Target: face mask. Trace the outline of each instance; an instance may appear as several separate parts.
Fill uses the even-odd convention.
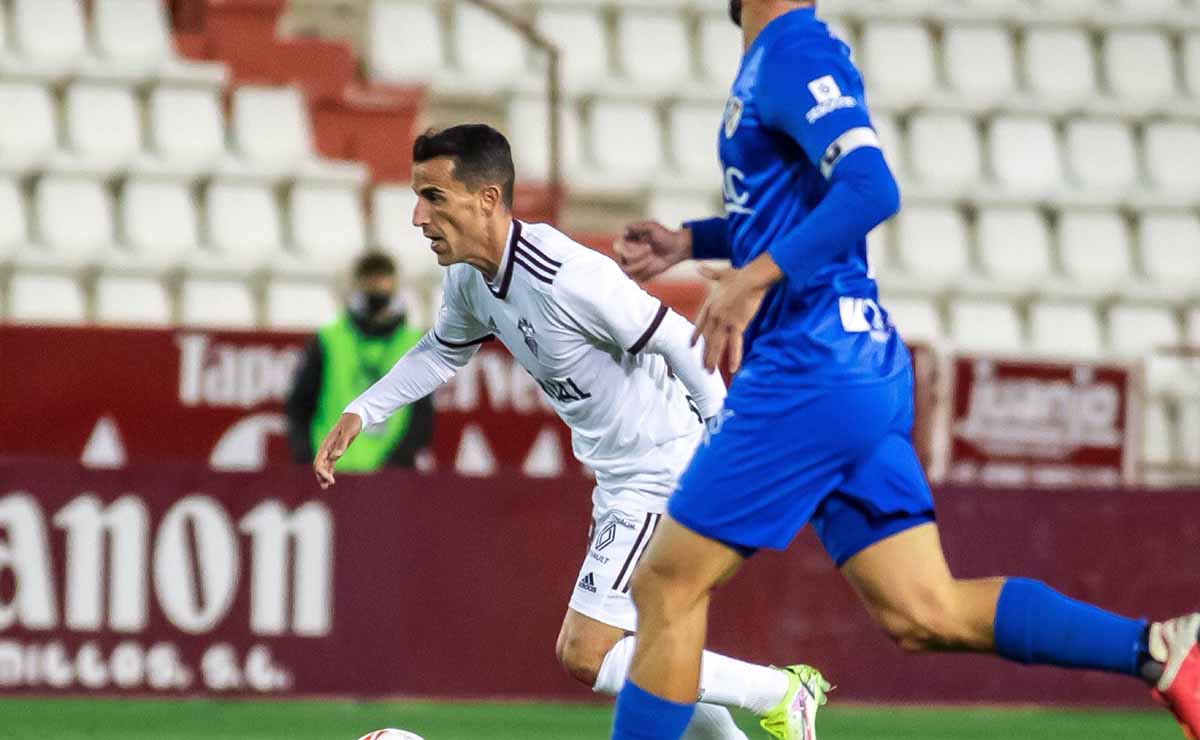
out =
[[[385,292],[369,292],[364,294],[364,306],[366,315],[371,316],[375,316],[385,308],[389,306],[392,300],[392,294]]]

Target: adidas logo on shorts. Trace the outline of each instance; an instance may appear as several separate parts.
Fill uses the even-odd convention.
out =
[[[580,588],[592,593],[596,593],[597,589],[594,580],[594,576],[592,572],[588,572],[577,584],[577,588]]]

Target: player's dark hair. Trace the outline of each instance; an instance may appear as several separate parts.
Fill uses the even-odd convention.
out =
[[[413,147],[413,161],[419,163],[439,157],[450,157],[454,163],[453,176],[473,192],[486,185],[493,184],[501,186],[503,202],[507,208],[512,209],[515,172],[510,145],[503,134],[488,125],[480,124],[464,124],[438,131],[430,130],[416,138]]]
[[[356,280],[380,276],[395,276],[397,271],[395,263],[391,257],[381,252],[370,252],[359,258],[354,265],[353,273]]]

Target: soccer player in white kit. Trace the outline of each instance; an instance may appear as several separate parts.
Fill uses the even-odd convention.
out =
[[[349,405],[318,451],[313,465],[322,489],[334,484],[333,465],[364,426],[371,426],[436,389],[466,364],[484,342],[498,339],[543,388],[553,408],[572,430],[573,454],[594,472],[592,537],[557,642],[557,657],[571,675],[599,692],[615,695],[624,683],[635,644],[636,615],[629,591],[634,567],[661,517],[678,476],[705,435],[705,419],[719,418],[726,390],[720,375],[703,369],[701,347],[690,347],[693,325],[641,289],[612,260],[577,243],[548,225],[523,223],[511,217],[514,172],[508,140],[487,125],[464,125],[422,135],[414,143],[413,189],[419,197],[412,222],[422,230],[446,272],[443,305],[432,330],[381,379]],[[816,673],[804,665],[777,669],[704,652],[700,704],[685,738],[745,739],[725,707],[741,707],[763,717],[764,727],[779,737],[808,738],[812,726],[799,726],[785,709]]]

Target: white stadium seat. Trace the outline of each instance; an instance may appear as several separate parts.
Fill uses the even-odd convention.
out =
[[[718,105],[707,106],[698,104],[681,103],[671,109],[668,116],[669,126],[669,142],[672,161],[682,173],[706,180],[710,183],[720,183],[721,171],[717,156],[716,143],[722,120],[722,108]]]
[[[1165,307],[1133,304],[1118,304],[1109,311],[1109,321],[1111,350],[1120,357],[1137,359],[1144,357],[1159,350],[1180,345],[1182,337],[1179,325],[1171,311]]]
[[[131,90],[123,86],[107,84],[74,83],[67,88],[64,101],[67,139],[73,152],[105,169],[116,169],[130,164],[142,149],[141,132],[141,113]]]
[[[0,171],[25,172],[41,165],[57,147],[57,117],[54,103],[47,88],[37,84],[27,83],[0,83],[0,111],[5,111],[0,117]]]
[[[654,110],[651,106],[630,102],[601,100],[592,105],[589,121],[589,142],[592,159],[602,171],[609,173],[616,185],[627,187],[646,183],[659,172],[663,158],[660,127]]]
[[[322,272],[345,270],[353,259],[363,251],[366,240],[362,203],[357,189],[329,185],[299,184],[291,189],[289,208],[291,241],[301,262]]]
[[[869,21],[864,26],[862,41],[859,50],[864,60],[862,70],[871,98],[903,105],[918,102],[926,98],[937,89],[938,83],[933,40],[927,27],[915,22],[891,21]]]
[[[1184,75],[1188,90],[1192,98],[1200,98],[1200,31],[1191,31],[1185,35],[1182,48],[1182,59],[1184,71]]]
[[[945,332],[936,304],[928,300],[907,297],[885,299],[882,304],[905,341],[936,342],[944,338]]]
[[[372,0],[366,26],[365,56],[369,76],[374,80],[391,83],[406,83],[427,81],[443,68],[445,61],[445,43],[436,3],[419,0]]]
[[[124,185],[120,203],[123,228],[123,242],[129,246],[138,263],[146,267],[164,269],[174,266],[186,255],[196,249],[199,242],[198,218],[192,193],[185,183],[170,180],[130,179]]]
[[[440,281],[442,269],[420,229],[412,225],[413,212],[418,199],[409,186],[379,185],[372,192],[372,206],[373,242],[394,258],[402,277],[407,283],[428,286]]]
[[[619,65],[626,78],[632,82],[635,88],[642,90],[663,91],[675,89],[690,78],[690,45],[683,17],[677,12],[667,9],[636,9],[632,5],[621,10],[617,22],[616,48]]]
[[[1042,214],[1031,208],[998,208],[986,208],[979,212],[976,223],[978,251],[981,265],[986,275],[999,286],[1017,290],[1033,288],[1043,281],[1051,271],[1050,239],[1046,222]]]
[[[1173,287],[1190,293],[1190,297],[1200,297],[1200,223],[1192,212],[1156,213],[1152,212],[1143,215],[1139,223],[1138,236],[1143,268],[1150,280],[1168,290]]]
[[[909,121],[908,136],[909,152],[908,169],[923,182],[954,187],[978,183],[982,175],[982,161],[978,133],[974,120],[963,115],[949,114],[917,114]]]
[[[889,166],[895,174],[902,174],[908,172],[905,139],[895,118],[885,113],[872,112],[872,125],[879,137],[882,149]],[[978,147],[976,147],[976,154],[978,157]]]
[[[1120,120],[1083,119],[1069,122],[1066,131],[1067,158],[1070,170],[1076,185],[1092,190],[1121,190],[1130,188],[1138,184],[1139,168],[1132,131]]]
[[[80,0],[12,0],[12,31],[15,49],[39,74],[51,78],[58,78],[70,73],[80,66],[86,55],[87,48],[84,16]]]
[[[1189,345],[1200,350],[1200,306],[1196,306],[1188,311],[1187,316],[1187,330],[1186,339]]]
[[[1133,270],[1129,229],[1120,215],[1115,211],[1067,210],[1060,214],[1058,226],[1058,239],[1059,255],[1066,275],[1079,288],[1099,294],[1115,289],[1127,281]]]
[[[1174,463],[1175,439],[1173,425],[1165,402],[1154,399],[1148,399],[1143,410],[1143,422],[1142,457],[1145,464],[1156,466],[1165,466]]]
[[[685,221],[706,217],[715,213],[713,205],[715,197],[691,192],[678,192],[655,190],[651,195],[646,207],[646,216],[672,228],[677,228]]]
[[[166,6],[159,0],[93,0],[92,21],[93,35],[98,49],[105,58],[152,69],[173,57]]]
[[[254,300],[244,282],[240,280],[189,278],[182,282],[180,300],[180,321],[186,325],[214,328],[252,328],[255,323],[255,311]]]
[[[95,287],[94,310],[95,322],[102,324],[141,326],[155,326],[168,324],[170,320],[170,306],[166,290],[159,281],[143,277],[102,275],[97,279]]]
[[[49,252],[46,263],[68,267],[80,267],[88,265],[106,248],[114,243],[114,208],[111,194],[101,182],[90,178],[67,175],[46,175],[38,181],[34,192],[39,240]],[[37,258],[36,263],[41,264],[42,260]]]
[[[1096,74],[1094,54],[1088,37],[1082,29],[1063,27],[1034,27],[1027,32],[1024,47],[1026,83],[1035,94],[1053,103],[1076,103],[1093,96],[1096,91]]]
[[[247,85],[236,89],[232,97],[232,118],[233,134],[238,151],[256,164],[271,168],[292,169],[299,161],[312,157],[312,146],[308,115],[300,90],[295,87],[268,87]]]
[[[1200,401],[1181,401],[1178,410],[1178,423],[1176,428],[1178,436],[1179,462],[1183,465],[1200,470]]]
[[[727,95],[739,66],[742,55],[742,36],[740,30],[732,24],[726,14],[704,14],[700,19],[699,32],[700,64],[703,76],[709,85],[723,96]],[[1200,78],[1198,78],[1198,89],[1200,89]]]
[[[1147,125],[1144,136],[1146,164],[1150,179],[1159,189],[1191,195],[1200,194],[1200,125],[1181,122],[1157,122]]]
[[[1011,95],[1016,88],[1015,68],[1016,64],[1012,40],[1008,29],[999,25],[951,25],[946,28],[942,41],[946,72],[950,86],[960,94],[971,100],[986,104],[998,102]]]
[[[158,155],[171,163],[188,168],[210,168],[225,154],[226,140],[224,120],[216,91],[202,88],[159,86],[151,94],[149,100],[149,118],[153,148]]]
[[[1002,301],[963,299],[950,304],[950,324],[955,345],[962,350],[989,353],[1018,353],[1024,348],[1020,319],[1010,302]]]
[[[250,183],[218,181],[210,185],[205,195],[207,235],[217,254],[198,252],[193,254],[193,267],[200,270],[228,270],[243,272],[256,269],[282,255],[282,229],[280,216],[275,198],[271,190],[265,186]]]
[[[1061,187],[1064,178],[1056,134],[1050,120],[1037,117],[1001,116],[992,121],[989,132],[990,157],[993,173],[1000,184],[1012,190],[1035,195],[1049,193]]]
[[[1167,101],[1176,93],[1174,60],[1166,36],[1156,31],[1119,29],[1110,31],[1104,36],[1103,49],[1105,74],[1111,93],[1128,102],[1139,104],[1149,104]]]
[[[482,8],[470,3],[453,3],[452,35],[456,52],[456,73],[471,83],[494,86],[499,85],[511,86],[515,82],[519,82],[526,74],[528,52],[524,39],[511,27]],[[486,48],[486,53],[479,52]]]
[[[517,180],[521,182],[545,182],[548,178],[549,169],[548,118],[548,105],[544,97],[531,97],[515,96],[509,102],[506,113],[507,135],[511,143]],[[582,159],[582,134],[577,107],[564,101],[559,108],[562,165],[564,173],[568,178],[580,171]]]
[[[21,189],[13,179],[6,177],[0,177],[0,264],[5,263],[13,253],[24,246],[28,239],[28,220],[24,195]]]
[[[547,37],[556,40],[562,53],[560,57],[560,72],[563,84],[568,92],[588,91],[608,81],[610,77],[609,53],[607,39],[608,33],[597,9],[582,7],[563,7],[543,6],[535,17],[536,28]]]
[[[283,330],[309,330],[317,328],[335,319],[338,314],[338,305],[331,289],[323,283],[313,282],[281,281],[277,280],[269,283],[266,288],[265,301],[265,323],[268,328]]]
[[[18,323],[53,324],[82,324],[86,318],[84,294],[77,281],[66,274],[43,274],[35,272],[17,272],[12,275],[8,289],[8,320]]]
[[[967,230],[961,213],[954,208],[933,206],[909,206],[901,211],[896,221],[897,250],[900,265],[913,283],[908,287],[922,291],[935,291],[949,287],[969,272]]]
[[[1074,302],[1040,302],[1032,305],[1030,312],[1031,349],[1036,352],[1052,356],[1094,358],[1101,356],[1104,348],[1098,314],[1090,304]]]

